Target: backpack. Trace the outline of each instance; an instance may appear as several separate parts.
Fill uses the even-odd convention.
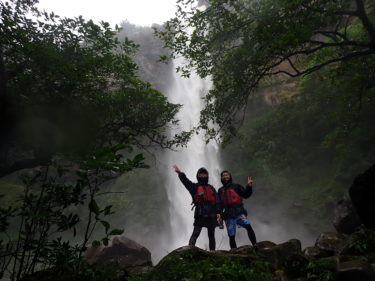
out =
[[[237,193],[234,189],[234,188],[231,187],[227,189],[222,188],[220,193],[220,197],[223,203],[224,207],[229,206],[237,205],[241,205],[242,203],[242,198]]]

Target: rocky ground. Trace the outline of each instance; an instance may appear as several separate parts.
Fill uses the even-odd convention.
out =
[[[284,243],[278,244],[268,241],[258,242],[255,247],[245,246],[228,251],[218,251],[208,252],[192,246],[188,246],[177,249],[162,259],[155,267],[151,267],[148,271],[137,276],[133,276],[131,280],[252,280],[256,281],[277,280],[284,281],[291,280],[300,281],[305,280],[366,281],[375,280],[375,231],[363,229],[348,236],[344,236],[337,233],[322,233],[318,238],[314,246],[308,247],[302,250],[300,240],[292,239]]]

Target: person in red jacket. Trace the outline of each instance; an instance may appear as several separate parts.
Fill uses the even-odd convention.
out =
[[[173,167],[178,176],[180,180],[192,196],[195,208],[194,217],[194,228],[193,232],[189,241],[189,245],[195,245],[197,239],[203,227],[207,227],[209,242],[209,250],[215,250],[216,243],[215,240],[215,227],[218,225],[217,220],[218,215],[219,217],[219,212],[217,204],[218,199],[217,194],[215,189],[212,185],[208,184],[208,178],[209,180],[208,171],[204,168],[200,168],[197,173],[197,183],[191,182],[186,176],[178,167],[179,166],[174,165]]]
[[[224,219],[228,234],[229,238],[230,248],[235,248],[237,247],[235,239],[236,229],[237,225],[246,229],[250,240],[253,245],[257,244],[256,243],[256,237],[254,232],[247,217],[247,212],[243,205],[243,198],[248,198],[252,195],[253,189],[252,190],[253,182],[252,177],[248,177],[246,188],[240,185],[232,182],[232,178],[231,174],[227,171],[223,171],[221,174],[221,181],[223,185],[218,191],[218,202],[219,210],[221,214],[218,219],[220,220],[222,215]]]

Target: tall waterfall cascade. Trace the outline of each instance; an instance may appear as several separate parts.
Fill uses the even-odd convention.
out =
[[[187,244],[193,230],[194,212],[191,205],[192,199],[190,194],[180,181],[172,166],[177,165],[187,176],[192,182],[197,182],[196,175],[198,168],[205,167],[209,173],[209,183],[214,186],[216,190],[220,187],[220,173],[221,169],[218,145],[213,141],[206,145],[203,135],[199,134],[194,134],[187,147],[181,148],[177,151],[170,151],[166,153],[166,162],[169,167],[167,174],[167,182],[166,187],[170,206],[171,228],[172,232],[169,244],[170,249],[172,250]],[[187,131],[198,125],[201,110],[203,106],[202,93],[208,91],[211,82],[200,78],[193,72],[189,78],[181,77],[178,73],[174,73],[174,82],[167,94],[170,102],[183,105],[177,117],[180,121],[179,128],[170,132],[172,135],[181,131]],[[208,249],[208,239],[206,230],[204,227],[195,245],[201,248]],[[223,231],[219,234],[216,228],[217,246]],[[173,63],[180,65],[182,62],[177,60]]]

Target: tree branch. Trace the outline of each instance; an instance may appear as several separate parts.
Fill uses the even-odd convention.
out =
[[[307,69],[296,74],[292,74],[284,70],[281,70],[267,74],[267,76],[280,74],[281,73],[285,74],[291,77],[297,77],[299,76],[308,74],[320,69],[330,64],[337,62],[346,60],[355,57],[360,56],[364,56],[368,55],[373,54],[375,53],[375,50],[369,49],[368,50],[364,50],[360,51],[352,52],[340,57],[334,59],[328,60],[322,63],[316,65]]]
[[[358,16],[361,20],[364,26],[371,38],[371,48],[374,49],[375,49],[375,29],[368,17],[365,10],[364,4],[362,0],[356,0],[357,10]]]

